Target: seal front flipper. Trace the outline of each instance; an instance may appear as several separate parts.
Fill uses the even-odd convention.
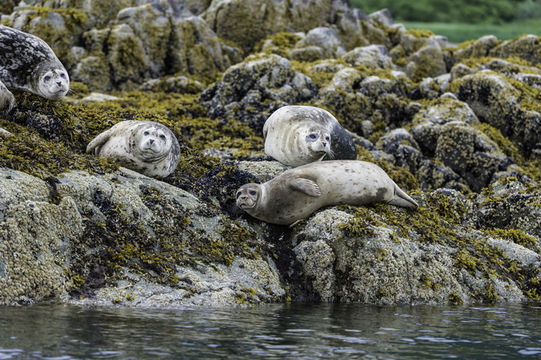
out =
[[[9,113],[14,106],[15,104],[15,99],[13,95],[7,88],[4,83],[0,80],[0,110],[4,109],[6,113]]]
[[[299,191],[313,197],[317,197],[321,196],[321,191],[317,183],[312,180],[304,178],[296,178],[289,181],[289,185],[291,189]]]
[[[109,140],[111,132],[112,131],[108,130],[96,136],[87,146],[86,150],[87,154],[93,151],[96,156],[98,155],[102,146]]]

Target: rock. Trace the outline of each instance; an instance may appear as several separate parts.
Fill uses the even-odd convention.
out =
[[[347,8],[345,1],[341,0],[336,1],[330,0],[318,1],[314,0],[272,1],[263,2],[251,0],[217,0],[212,2],[210,6],[206,11],[203,16],[212,29],[219,37],[233,42],[240,45],[244,51],[250,51],[256,43],[269,35],[283,31],[301,31],[306,32],[315,28],[335,22],[338,13],[342,12]]]
[[[295,238],[303,240],[295,247],[296,260],[300,262],[302,271],[305,291],[312,291],[323,301],[356,302],[378,304],[429,304],[447,302],[469,303],[479,296],[496,297],[500,300],[509,301],[521,301],[525,297],[514,282],[507,280],[501,280],[489,275],[483,276],[473,275],[468,270],[457,268],[449,272],[449,267],[458,262],[454,259],[465,251],[448,245],[432,244],[423,245],[402,237],[397,240],[396,233],[381,222],[377,225],[368,225],[363,234],[352,236],[347,229],[354,219],[351,215],[332,209],[319,212],[311,217],[304,228],[295,234]],[[371,210],[367,210],[369,218],[375,216]],[[539,263],[539,259],[529,258],[532,262]],[[531,263],[523,262],[524,267],[529,267]]]
[[[364,66],[368,68],[379,68],[388,69],[392,68],[392,62],[387,49],[383,46],[379,45],[371,45],[364,47],[359,47],[343,55],[342,58],[344,60],[349,64],[355,67],[360,66]]]
[[[540,36],[532,35],[524,35],[518,39],[505,41],[490,50],[489,55],[494,57],[507,58],[516,56],[525,60],[533,64],[541,64]]]
[[[327,27],[318,27],[309,31],[303,39],[302,39],[296,44],[296,48],[301,48],[309,46],[316,46],[322,49],[323,54],[323,58],[338,57],[345,53],[344,48],[338,36],[338,33],[334,29]]]
[[[537,111],[529,110],[530,104],[536,101],[528,96],[527,89],[522,92],[513,86],[508,79],[488,70],[483,70],[471,75],[465,76],[460,79],[460,86],[457,93],[459,99],[468,103],[482,122],[486,122],[499,130],[506,136],[515,141],[526,156],[541,142],[541,134],[538,130],[541,125],[541,114]]]
[[[148,308],[153,307],[207,306],[216,307],[229,307],[233,305],[247,305],[257,303],[277,302],[286,294],[281,286],[278,272],[272,260],[252,260],[237,258],[229,267],[219,264],[214,267],[208,267],[204,264],[198,264],[194,267],[177,267],[176,272],[180,286],[174,287],[161,285],[144,279],[144,277],[125,271],[126,280],[121,281],[118,285],[99,289],[92,298],[86,298],[81,300],[73,299],[70,303],[89,306],[119,304],[124,306]]]
[[[434,77],[445,74],[447,70],[445,59],[438,41],[434,38],[430,38],[423,47],[418,50],[408,58],[408,62],[406,66],[406,72],[410,78],[415,81],[421,80],[427,77]]]
[[[201,92],[204,88],[203,84],[200,82],[189,78],[185,76],[174,76],[163,79],[153,79],[146,81],[142,86],[141,84],[140,90],[145,91],[152,91],[157,92],[162,91],[167,93],[171,92],[178,93],[187,93],[196,94]]]
[[[461,44],[458,49],[454,53],[455,61],[459,62],[464,59],[472,58],[476,58],[487,57],[490,51],[500,43],[497,38],[493,35],[486,35],[474,41]]]
[[[209,108],[209,114],[211,118],[235,118],[247,124],[259,134],[261,134],[264,122],[272,112],[288,103],[298,103],[309,99],[315,94],[316,90],[315,86],[309,77],[295,71],[288,60],[273,54],[269,56],[247,58],[244,62],[230,67],[224,74],[221,80],[210,88],[204,91],[202,95],[202,100]]]
[[[95,102],[114,101],[119,100],[120,98],[113,96],[105,94],[94,92],[92,92],[88,95],[79,101],[83,103],[88,102]]]
[[[241,236],[243,247],[248,245],[246,236],[253,233],[238,222],[225,222],[192,195],[178,188],[125,169],[119,172],[101,176],[78,171],[63,174],[47,182],[13,170],[0,169],[0,181],[4,190],[0,196],[0,279],[3,285],[0,294],[0,303],[6,304],[39,302],[51,297],[66,298],[69,291],[91,299],[80,303],[97,304],[117,303],[129,287],[136,306],[178,306],[186,304],[226,305],[278,301],[285,293],[280,283],[276,267],[270,259],[252,258],[248,249],[247,257],[230,255],[222,237]],[[193,255],[201,250],[201,256],[197,266],[180,266],[171,256],[183,256],[185,244],[189,246]],[[201,249],[196,251],[190,229],[199,234]],[[214,271],[208,267],[209,261],[217,261]],[[185,284],[180,290],[175,284],[180,281]],[[213,251],[205,256],[206,250],[214,247]],[[163,281],[159,285],[155,282],[161,276]],[[167,243],[161,240],[164,235],[168,238]],[[111,267],[111,261],[117,262],[117,266]]]

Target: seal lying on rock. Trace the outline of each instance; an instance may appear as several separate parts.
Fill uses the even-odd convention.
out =
[[[393,205],[410,208],[417,208],[418,204],[395,184],[393,180],[379,166],[368,162],[352,160],[334,160],[332,161],[316,162],[288,170],[268,182],[261,184],[252,183],[241,186],[237,192],[237,205],[255,218],[271,223],[289,225],[308,216],[321,207],[340,204],[363,205],[375,202],[381,202]]]
[[[69,90],[69,77],[67,71],[49,46],[41,39],[33,35],[8,27],[0,25],[0,109],[7,107],[8,111],[14,106],[15,102],[13,95],[8,89],[19,89],[31,92],[51,100],[57,100],[63,98]]]
[[[357,152],[351,136],[341,126],[334,116],[322,109],[310,106],[285,106],[275,111],[266,121],[263,130],[265,141],[265,152],[278,161],[288,166],[298,166],[324,159],[356,159]]]
[[[163,125],[152,121],[142,121],[131,120],[119,122],[108,130],[100,134],[91,141],[88,145],[86,151],[90,152],[94,151],[95,155],[116,160],[128,168],[138,171],[148,176],[157,177],[166,177],[174,171],[179,161],[180,147],[177,139],[170,129]]]

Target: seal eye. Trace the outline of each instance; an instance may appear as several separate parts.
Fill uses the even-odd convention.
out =
[[[60,76],[61,78],[65,78],[66,77],[64,73],[60,73]]]
[[[163,140],[167,139],[165,138],[167,137],[163,134],[162,133],[159,137]]]
[[[258,193],[254,190],[250,190],[248,191],[251,196],[256,196],[257,194]]]
[[[149,135],[149,131],[144,131],[144,136],[148,136]]]
[[[319,138],[319,134],[315,133],[313,133],[309,134],[306,138],[306,141],[311,142],[315,141]]]
[[[325,139],[326,141],[330,141],[330,137],[328,136],[326,136]]]
[[[51,76],[50,75],[46,75],[44,78],[45,83],[46,82],[49,82],[51,78]]]

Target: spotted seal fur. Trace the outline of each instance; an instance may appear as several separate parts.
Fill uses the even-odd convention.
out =
[[[294,106],[285,106],[277,110],[266,120],[263,130],[265,141],[265,152],[274,159],[288,166],[298,166],[324,159],[356,159],[357,152],[351,136],[340,124],[334,116],[327,111],[313,106]]]
[[[9,89],[18,89],[31,92],[48,99],[55,100],[63,98],[69,90],[70,80],[66,70],[51,48],[41,39],[36,36],[0,24],[0,109],[10,110],[15,104],[15,99]]]
[[[252,216],[263,221],[276,224],[289,225],[307,217],[321,207],[340,204],[363,205],[378,202],[409,208],[417,208],[418,204],[402,190],[395,183],[379,166],[368,162],[352,160],[333,160],[311,163],[287,170],[273,179],[262,184],[249,183],[240,187],[236,195],[236,202],[238,206]]]
[[[180,151],[180,147],[176,136],[165,126],[156,122],[148,121],[127,120],[119,122],[109,129],[95,137],[88,145],[86,151],[91,152],[98,156],[116,160],[126,167],[152,177],[166,177],[174,171],[179,161]]]

